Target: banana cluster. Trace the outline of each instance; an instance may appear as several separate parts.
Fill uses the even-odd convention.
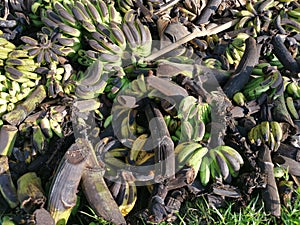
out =
[[[202,140],[205,134],[205,125],[210,122],[210,115],[211,109],[208,103],[198,103],[196,98],[192,96],[187,96],[181,100],[178,110],[178,118],[181,119],[180,134],[180,140],[184,142],[187,141],[195,141],[197,142]]]
[[[300,88],[298,84],[296,82],[292,81],[290,82],[288,82],[286,86],[286,90],[285,92],[294,99],[299,99],[300,97]]]
[[[266,66],[266,65],[267,64],[263,63],[255,66],[256,70],[256,76],[259,71],[261,71],[261,74],[250,80],[245,86],[242,91],[244,95],[248,100],[252,100],[256,99],[265,92],[270,98],[275,99],[279,96],[283,94],[285,87],[283,78],[280,72],[274,67],[270,66]]]
[[[49,64],[53,62],[57,63],[58,62],[62,62],[67,60],[63,58],[73,53],[74,53],[77,48],[74,47],[74,45],[69,46],[69,42],[61,40],[64,39],[60,33],[58,33],[58,30],[54,30],[44,27],[43,27],[41,32],[37,33],[36,39],[26,36],[21,36],[21,40],[26,44],[21,48],[27,51],[29,56],[36,59],[37,62],[42,64]]]
[[[4,66],[4,61],[9,58],[9,53],[13,51],[13,50],[17,48],[16,47],[13,43],[2,37],[0,37],[0,66]]]
[[[134,8],[134,6],[135,0],[117,0],[116,3],[117,1],[117,5],[118,9],[124,13],[126,13],[130,10]]]
[[[121,171],[119,176],[117,180],[116,180],[108,187],[120,210],[122,215],[125,216],[132,210],[136,202],[137,198],[137,189],[135,184],[133,175],[129,172]]]
[[[248,34],[244,33],[239,33],[228,45],[225,51],[225,55],[227,60],[229,64],[234,66],[236,68],[238,65],[245,51],[246,46],[245,41],[249,36]]]
[[[31,159],[37,152],[41,153],[45,153],[49,141],[55,134],[62,139],[63,133],[61,124],[63,123],[65,115],[66,115],[66,111],[65,107],[61,106],[54,106],[49,108],[49,111],[46,113],[41,111],[29,116],[20,126],[20,132],[26,137],[30,137],[30,140],[24,142],[22,150],[24,155],[26,159],[25,161],[29,163]]]
[[[235,29],[241,29],[247,27],[253,27],[253,36],[255,37],[259,35],[268,25],[269,24],[272,17],[272,13],[269,9],[277,5],[277,2],[274,0],[267,1],[261,0],[256,2],[253,5],[252,1],[247,1],[245,5],[246,9],[241,10],[236,13],[236,16],[240,17],[240,21],[236,24]]]
[[[78,98],[87,99],[91,99],[96,97],[103,93],[107,84],[107,81],[109,77],[109,72],[104,72],[103,69],[103,64],[100,60],[96,60],[92,65],[88,67],[86,71],[84,73],[80,73],[79,76],[75,89],[75,94]]]
[[[37,63],[30,57],[26,51],[17,49],[14,44],[10,42],[3,38],[0,38],[0,63],[4,68],[5,74],[0,74],[0,114],[11,111],[15,108],[15,104],[24,99],[33,91],[41,77],[34,71],[39,67],[39,63]]]
[[[90,49],[79,51],[79,62],[85,65],[92,61],[98,59],[107,64],[111,66],[120,66],[123,58],[129,56],[124,56],[127,45],[137,56],[141,57],[149,55],[151,50],[151,35],[149,29],[141,23],[139,19],[135,17],[133,11],[128,11],[125,16],[124,22],[114,6],[114,2],[107,3],[101,0],[94,1],[84,0],[80,1],[61,2],[55,1],[51,9],[46,10],[46,15],[42,19],[45,25],[53,30],[59,29],[61,36],[57,39],[60,44],[78,49],[82,38],[87,40]]]
[[[248,138],[251,144],[257,144],[255,145],[259,146],[262,144],[266,144],[273,151],[277,151],[280,145],[280,143],[283,137],[283,131],[281,125],[276,121],[267,122],[269,121],[264,121],[259,124],[255,126],[250,130],[248,134]]]
[[[184,166],[190,167],[194,170],[195,174],[195,178],[199,171],[200,179],[202,185],[206,186],[209,182],[211,178],[216,179],[224,179],[225,182],[231,182],[232,177],[237,177],[239,171],[244,162],[240,154],[234,149],[228,146],[219,146],[213,149],[208,150],[208,149],[200,144],[192,142],[182,142],[176,146],[174,151],[176,159],[176,165],[180,168]]]
[[[220,60],[213,58],[208,58],[204,60],[204,65],[210,68],[217,69],[222,69],[222,62]]]

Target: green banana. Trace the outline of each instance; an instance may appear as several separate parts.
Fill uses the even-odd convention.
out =
[[[203,186],[206,186],[208,183],[210,179],[210,167],[211,161],[208,155],[205,155],[202,159],[202,161],[200,167],[200,180]]]
[[[286,100],[287,109],[288,109],[293,118],[298,120],[299,119],[299,115],[296,109],[294,104],[293,99],[292,97],[287,97]]]

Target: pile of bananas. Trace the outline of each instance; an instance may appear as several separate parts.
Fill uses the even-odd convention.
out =
[[[267,144],[272,151],[277,151],[279,147],[283,137],[283,131],[281,125],[276,121],[267,122],[269,121],[264,121],[252,128],[248,134],[248,138],[251,144],[255,144],[259,146],[263,144]]]
[[[278,2],[274,0],[268,1],[259,0],[261,1],[247,1],[245,5],[245,9],[241,10],[236,13],[236,16],[241,17],[241,18],[234,28],[239,29],[241,29],[245,27],[254,27],[253,34],[255,37],[261,34],[261,32],[262,32],[267,30],[273,15],[272,14],[271,8],[277,6]]]
[[[240,168],[244,163],[243,159],[239,153],[234,149],[228,146],[219,146],[215,148],[211,149],[204,147],[200,144],[192,142],[182,142],[176,146],[175,151],[175,155],[178,168],[179,167],[187,166],[192,168],[195,172],[195,177],[199,172],[201,184],[205,186],[209,183],[211,178],[216,179],[222,179],[226,182],[230,183],[233,176],[237,178]]]
[[[20,152],[27,163],[30,163],[35,155],[38,153],[44,154],[48,148],[48,144],[50,140],[54,135],[54,134],[61,138],[63,137],[62,126],[63,121],[64,123],[64,118],[67,114],[66,107],[62,106],[52,106],[46,111],[40,111],[36,113],[31,115],[20,125],[19,129],[21,133],[26,139]]]
[[[248,34],[244,33],[240,33],[232,40],[231,40],[226,49],[225,54],[226,57],[230,65],[234,65],[234,68],[236,68],[240,61],[244,53],[245,49],[246,46],[245,41],[249,36]]]
[[[180,102],[178,110],[178,118],[181,119],[180,135],[180,140],[184,142],[189,141],[193,141],[198,142],[202,140],[204,136],[206,131],[205,129],[205,125],[209,123],[211,121],[210,119],[210,115],[211,107],[206,103],[197,103],[197,99],[195,97],[191,96],[187,96]]]
[[[243,92],[238,92],[233,96],[233,100],[240,106],[244,106],[245,102],[257,99],[263,94],[265,94],[271,99],[275,99],[279,96],[283,94],[285,89],[285,84],[284,79],[278,69],[269,65],[268,63],[262,63],[256,65],[253,71],[253,77],[245,86],[242,91]]]
[[[125,216],[132,210],[135,205],[137,198],[137,189],[133,179],[135,179],[131,173],[126,171],[121,171],[117,179],[109,185],[108,186],[108,187],[120,210],[122,215]]]
[[[82,1],[60,2],[53,2],[52,7],[46,10],[45,15],[42,19],[43,23],[51,30],[59,30],[60,35],[56,40],[63,45],[75,49],[80,49],[81,40],[86,39],[90,48],[86,50],[82,49],[78,52],[79,58],[79,62],[86,65],[97,59],[101,60],[104,63],[109,64],[108,70],[114,66],[120,66],[122,63],[122,59],[130,59],[131,56],[126,55],[125,51],[127,47],[131,54],[141,57],[148,56],[151,52],[152,38],[148,27],[142,24],[135,14],[135,11],[127,11],[123,21],[119,12],[115,11],[114,2],[106,3],[103,1],[96,1],[94,2],[87,0]]]

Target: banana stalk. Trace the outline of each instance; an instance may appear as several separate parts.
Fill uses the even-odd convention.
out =
[[[17,192],[13,182],[11,176],[9,169],[8,160],[7,156],[0,156],[0,191],[2,195],[7,202],[11,208],[15,208],[19,203],[17,195]]]
[[[16,139],[18,130],[15,126],[8,125],[4,125],[1,127],[0,134],[0,155],[3,156],[10,156],[13,147]]]
[[[37,176],[35,172],[28,172],[18,179],[17,184],[18,182],[18,187],[17,192],[18,198],[21,204],[21,208],[23,208],[27,213],[31,213],[37,208],[41,208],[44,206],[46,199],[45,195],[44,197],[44,192],[42,188],[41,179]]]
[[[171,138],[163,117],[161,113],[158,108],[157,108],[152,104],[148,104],[145,109],[145,112],[149,123],[149,127],[151,134],[152,144],[154,148],[155,160],[155,179],[158,183],[166,179],[174,178],[175,172],[175,163],[174,148],[174,144]]]
[[[24,102],[18,105],[17,106],[14,110],[8,113],[4,114],[2,118],[9,123],[14,126],[18,125],[34,110],[37,106],[39,104],[46,98],[46,90],[44,86],[43,85],[39,85],[27,98]]]
[[[271,156],[271,152],[268,146],[264,144],[260,148],[259,146],[258,164],[261,169],[261,171],[265,176],[267,180],[265,181],[267,182],[266,186],[267,187],[262,190],[262,195],[265,205],[266,210],[276,217],[280,217],[281,213],[280,209],[281,211],[280,199],[274,175],[274,164],[272,163]]]
[[[286,47],[284,43],[284,39],[279,35],[275,35],[272,39],[271,43],[272,43],[274,48],[273,49],[274,53],[279,60],[284,66],[286,68],[291,71],[293,76],[295,76],[295,78],[298,78],[298,74],[300,71],[300,67],[297,62],[293,57],[289,51]]]
[[[102,217],[106,220],[118,225],[122,224],[126,224],[126,222],[120,211],[107,186],[104,180],[103,176],[105,171],[98,163],[95,154],[90,154],[88,161],[88,166],[83,170],[82,179],[82,187],[86,197],[88,201],[91,206],[95,211],[98,216]]]
[[[246,45],[246,48],[241,60],[236,70],[234,75],[232,75],[224,86],[223,89],[226,94],[229,98],[232,98],[235,93],[242,90],[242,89],[246,84],[248,81],[254,67],[257,63],[259,57],[260,51],[255,39],[251,37],[250,37],[245,41]]]
[[[65,154],[61,162],[51,186],[50,191],[49,198],[48,209],[56,224],[66,224],[69,217],[71,213],[72,209],[76,204],[77,197],[76,195],[78,186],[82,176],[84,170],[87,164],[87,160],[92,150],[88,141],[82,138],[78,138],[75,143],[71,146]]]

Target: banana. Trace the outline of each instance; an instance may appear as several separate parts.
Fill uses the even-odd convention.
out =
[[[39,124],[41,128],[41,130],[46,138],[52,138],[53,136],[53,132],[51,128],[49,119],[46,116],[41,119]]]
[[[123,23],[122,24],[122,30],[126,38],[126,40],[129,46],[132,50],[136,49],[137,45],[137,43],[135,41],[133,34],[132,34],[130,29],[127,23],[125,22]]]
[[[122,16],[120,15],[119,10],[118,12],[114,6],[114,3],[116,3],[112,1],[108,4],[107,8],[108,6],[109,15],[109,19],[111,22],[115,22],[116,23],[121,24],[122,20]]]
[[[97,7],[102,19],[102,21],[106,23],[109,22],[109,12],[107,6],[107,5],[104,1],[100,0],[101,1],[97,1]]]
[[[270,87],[272,88],[276,88],[280,86],[283,82],[283,79],[280,73],[278,72],[280,71],[277,71],[273,73],[272,76],[274,81],[271,85]]]
[[[247,23],[253,18],[253,14],[252,14],[248,16],[242,16],[238,23],[235,25],[235,29],[240,29],[244,28]]]
[[[294,104],[293,99],[292,97],[287,97],[286,100],[286,104],[289,111],[293,118],[298,120],[299,119],[299,115],[296,109]]]
[[[50,126],[52,130],[58,137],[62,138],[63,136],[63,132],[61,127],[59,123],[55,120],[51,118],[49,119],[50,123]]]
[[[101,61],[100,60],[96,60],[92,65],[88,67],[80,79],[79,82],[80,85],[89,85],[89,86],[93,85],[101,79],[103,72],[103,65]]]
[[[202,161],[200,167],[200,180],[203,186],[206,186],[208,183],[210,179],[210,165],[211,161],[208,155],[205,155],[202,159]]]
[[[58,26],[62,32],[69,35],[73,37],[79,37],[81,35],[81,31],[76,28],[70,26],[66,24],[59,24]]]
[[[246,8],[247,10],[255,15],[257,15],[257,12],[253,5],[251,1],[247,1],[245,7],[246,5]]]
[[[45,141],[46,141],[45,138],[44,134],[43,134],[41,129],[40,126],[36,125],[35,124],[32,128],[33,130],[32,139],[32,143],[34,147],[38,152],[43,153],[44,153]]]
[[[274,136],[272,132],[269,132],[268,145],[271,151],[274,151],[275,150],[276,142],[274,138]]]
[[[268,121],[263,121],[262,123],[261,121],[260,127],[261,131],[261,135],[265,143],[267,143],[269,138],[270,129],[270,125]]]
[[[202,140],[205,134],[205,124],[202,120],[199,120],[195,121],[195,124],[193,136],[192,140],[198,142]]]
[[[199,171],[201,165],[202,159],[208,152],[208,148],[204,147],[199,147],[201,148],[196,149],[189,158],[186,163],[186,165],[192,168],[193,168],[195,176],[193,180],[194,180]]]
[[[187,120],[191,111],[197,100],[195,97],[191,96],[186,96],[188,97],[183,98],[180,103],[179,105],[178,114],[178,118],[183,118],[181,119]]]
[[[110,25],[111,33],[110,38],[117,43],[119,47],[123,50],[125,50],[126,46],[126,41],[125,36],[123,32],[119,26],[115,23],[111,23]]]
[[[276,143],[280,142],[283,136],[283,132],[281,127],[279,123],[276,121],[271,121],[270,123],[271,131],[274,137],[274,139],[276,142]]]
[[[87,7],[87,12],[89,13],[90,17],[91,18],[96,22],[100,23],[104,22],[102,20],[102,18],[99,12],[96,7],[87,0],[86,2],[85,0],[85,3]]]
[[[154,152],[151,152],[141,151],[139,155],[138,156],[137,160],[135,161],[135,165],[138,166],[142,165],[147,162],[151,160],[152,160],[151,163],[151,165],[154,161]]]
[[[179,144],[178,144],[174,150],[174,152],[178,167],[180,168],[185,165],[192,155],[196,150],[202,147],[202,145],[194,142],[183,142]]]
[[[244,163],[242,156],[240,155],[238,151],[233,148],[230,147],[225,145],[221,145],[223,146],[219,146],[215,148],[217,150],[223,152],[221,153],[225,152],[233,156],[238,161],[240,165],[243,165]]]
[[[226,152],[221,152],[225,158],[229,169],[229,171],[232,177],[237,177],[239,171],[241,166],[237,159],[231,155]]]
[[[229,182],[230,178],[231,178],[230,175],[229,168],[227,164],[226,160],[222,153],[219,151],[214,149],[216,161],[220,169],[222,177],[224,178],[224,181]]]
[[[112,42],[104,39],[100,40],[97,41],[101,44],[99,45],[102,45],[105,49],[109,50],[110,53],[113,53],[118,55],[122,55],[123,51],[119,46]]]
[[[300,92],[298,91],[299,89],[298,85],[296,83],[293,82],[289,83],[286,87],[287,93],[298,99],[300,98]]]
[[[148,135],[147,134],[143,134],[138,137],[137,137],[133,143],[132,147],[130,151],[129,160],[134,162],[136,161],[138,156],[140,152],[141,151],[142,151],[145,144],[148,138]]]
[[[13,43],[9,41],[2,37],[0,37],[0,49],[2,50],[6,50],[4,49],[11,51],[15,49],[16,47]]]
[[[180,137],[181,141],[188,141],[192,140],[192,139],[194,132],[194,128],[190,122],[188,121],[182,121],[181,124],[181,135]]]
[[[247,99],[252,100],[256,99],[258,97],[262,94],[269,90],[270,88],[271,87],[267,85],[265,86],[259,86],[251,90],[247,91],[245,91],[243,92],[247,98]]]
[[[226,48],[225,52],[225,56],[229,64],[232,65],[236,62],[235,61],[232,56],[230,52],[229,48]]]
[[[242,92],[239,92],[235,93],[233,97],[233,101],[238,105],[240,106],[244,106],[245,104],[246,98]]]
[[[119,207],[120,210],[122,215],[125,216],[132,210],[134,206],[137,199],[137,190],[135,185],[133,181],[125,181],[127,182],[126,187],[126,189],[123,202],[122,203]]]

